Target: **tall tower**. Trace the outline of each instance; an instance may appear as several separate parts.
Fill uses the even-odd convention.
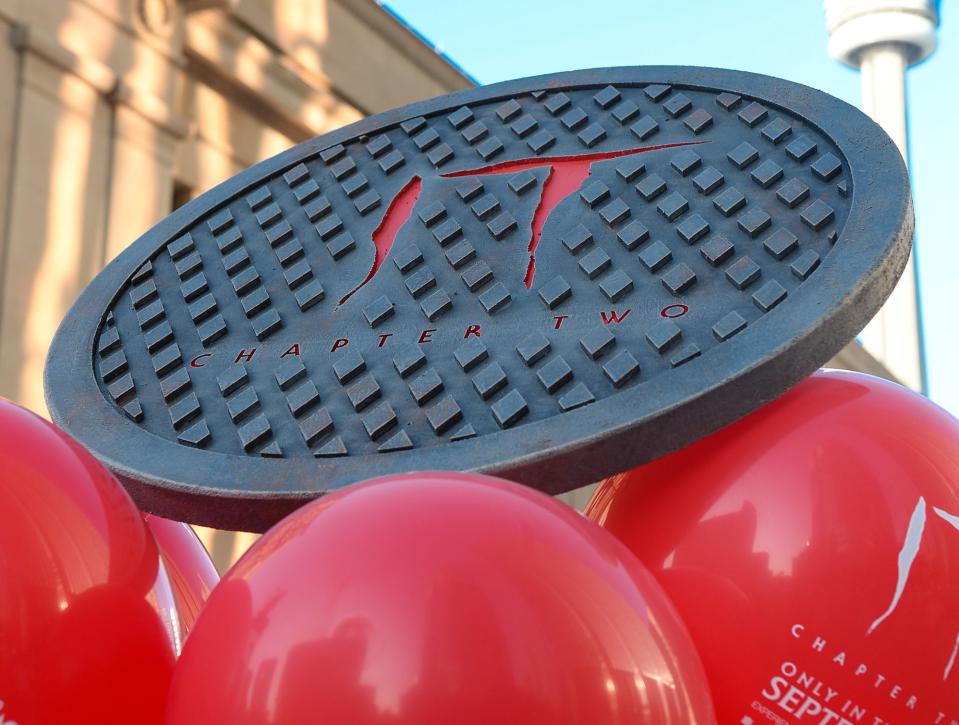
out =
[[[823,0],[829,34],[828,53],[835,59],[861,71],[862,109],[882,126],[896,144],[908,165],[906,70],[930,56],[936,50],[939,0]],[[884,364],[900,381],[916,390],[924,390],[925,380],[914,257],[911,256],[901,279],[885,305],[860,334],[864,347]]]

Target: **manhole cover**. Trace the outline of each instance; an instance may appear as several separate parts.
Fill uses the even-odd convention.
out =
[[[143,509],[202,524],[259,530],[321,493],[376,475],[422,469],[476,470],[501,474],[551,493],[566,491],[686,445],[772,399],[825,362],[858,332],[890,292],[910,251],[912,216],[906,172],[896,148],[875,124],[854,108],[815,90],[769,77],[713,69],[656,67],[593,70],[526,79],[463,92],[387,112],[300,145],[240,174],[177,211],[131,245],[92,282],[64,321],[51,348],[45,383],[52,417],[117,472]]]

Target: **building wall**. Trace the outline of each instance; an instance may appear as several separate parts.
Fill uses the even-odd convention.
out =
[[[290,145],[393,106],[469,86],[469,81],[371,0],[180,0],[0,0],[0,394],[44,414],[42,371],[48,345],[61,319],[85,285],[111,258],[179,204]],[[254,537],[201,529],[201,535],[222,568],[244,550]]]
[[[468,86],[471,82],[371,0],[0,0],[0,394],[43,414],[42,371],[48,345],[61,319],[87,282],[122,249],[178,205],[249,166],[303,140],[388,108]],[[221,569],[234,560],[253,540],[252,535],[199,530]],[[883,372],[854,345],[837,362],[839,366]],[[562,498],[573,505],[585,503],[588,488]]]
[[[0,0],[0,150],[0,394],[43,411],[41,373],[47,345],[63,314],[89,279],[124,247],[172,209],[175,193],[181,201],[296,143],[391,106],[465,87],[470,82],[370,0],[242,0],[238,2],[153,0]]]

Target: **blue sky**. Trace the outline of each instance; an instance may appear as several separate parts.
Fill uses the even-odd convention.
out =
[[[814,86],[858,106],[859,74],[830,59],[826,51],[827,35],[821,3],[816,0],[773,2],[766,0],[656,2],[625,0],[587,3],[570,0],[484,0],[478,3],[451,3],[447,0],[389,0],[388,5],[480,82],[487,83],[550,72],[602,66],[670,64],[715,66],[765,73]],[[939,35],[939,49],[929,60],[909,71],[911,173],[917,220],[917,246],[929,392],[935,401],[959,416],[959,341],[954,291],[959,285],[959,147],[953,139],[959,125],[959,16],[952,17],[946,7]]]

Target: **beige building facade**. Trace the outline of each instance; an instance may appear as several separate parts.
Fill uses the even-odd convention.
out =
[[[44,414],[42,371],[48,345],[62,317],[87,282],[123,248],[176,207],[250,165],[313,136],[397,105],[467,87],[473,82],[382,7],[369,0],[0,0],[0,394]],[[201,536],[222,569],[252,542],[252,536],[202,530]],[[889,376],[881,364],[853,343],[832,364]],[[585,502],[585,491],[564,497],[575,506]]]

